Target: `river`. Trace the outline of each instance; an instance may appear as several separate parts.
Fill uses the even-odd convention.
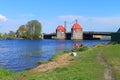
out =
[[[71,50],[73,47],[73,43],[74,45],[75,41],[69,40],[0,40],[0,67],[4,69],[8,69],[15,72],[23,71],[27,69],[31,68],[37,65],[38,60],[45,60],[45,61],[49,60],[52,56],[52,55],[61,51],[67,50]],[[79,43],[81,43],[90,47],[91,47],[96,44],[103,44],[108,42],[111,40],[84,40]]]

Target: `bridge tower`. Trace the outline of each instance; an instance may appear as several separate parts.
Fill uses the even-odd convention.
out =
[[[76,19],[76,23],[72,26],[71,31],[71,39],[74,40],[82,40],[83,38],[83,30],[81,26],[77,23],[78,21]]]
[[[60,25],[59,25],[56,30],[56,38],[59,39],[66,39],[66,28],[64,26]]]

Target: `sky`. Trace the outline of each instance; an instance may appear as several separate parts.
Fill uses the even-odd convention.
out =
[[[116,32],[120,27],[120,11],[119,7],[120,3],[120,0],[0,0],[0,33],[9,33],[7,32],[12,31],[16,32],[17,29],[22,25],[26,25],[28,21],[33,20],[37,20],[41,23],[42,27],[42,33],[54,33],[58,25],[63,25],[64,27],[64,21],[68,22],[66,24],[67,32],[70,32],[71,30],[72,25],[74,24],[76,19],[77,19],[79,24],[82,26],[84,32],[85,31],[97,31],[112,32]]]

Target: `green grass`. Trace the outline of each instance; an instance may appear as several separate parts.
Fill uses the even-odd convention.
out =
[[[96,61],[96,53],[98,53],[100,48],[95,48],[94,50],[92,49],[87,50],[89,51],[81,52],[77,52],[78,56],[77,57],[73,57],[75,58],[71,64],[66,66],[57,68],[51,71],[46,72],[37,74],[34,74],[29,77],[28,80],[40,80],[38,79],[43,80],[103,80],[103,74],[104,66],[100,64]]]
[[[47,63],[47,61],[40,60],[37,62],[39,65]]]
[[[67,53],[71,53],[73,51],[69,50],[68,50],[54,54],[50,60],[48,61],[53,61],[57,58]]]
[[[113,44],[115,45],[110,45],[105,48],[103,52],[103,55],[106,60],[107,60],[108,64],[112,66],[113,72],[116,80],[120,80],[120,44],[115,44],[117,45]]]
[[[0,68],[0,80],[11,80],[17,75],[9,70],[4,70]]]
[[[103,56],[108,63],[108,64],[112,66],[113,71],[115,78],[115,80],[120,80],[120,45],[118,44],[111,44],[107,45],[97,45],[93,48],[90,48],[86,50],[81,52],[81,51],[76,52],[77,54],[77,56],[75,57],[73,57],[71,64],[67,65],[68,66],[59,67],[49,71],[43,72],[37,72],[32,70],[28,71],[26,71],[19,73],[12,73],[8,71],[3,71],[5,70],[0,69],[0,80],[17,80],[19,77],[24,76],[23,80],[104,80],[104,65],[99,63],[96,59],[96,55],[100,52],[104,55]],[[65,51],[67,52],[62,52],[53,56],[54,57],[50,60],[54,60],[58,57],[66,53],[69,53],[69,51]]]
[[[50,60],[48,61],[53,61],[58,57],[62,56],[63,54],[70,53],[72,52],[72,50],[68,50],[58,53],[54,54]],[[80,51],[85,51],[89,49],[89,47],[88,46],[85,46],[81,47],[77,49],[73,50],[75,53],[76,52],[80,52],[78,51],[82,52]]]
[[[89,49],[89,47],[87,46],[83,46],[79,48],[72,51],[78,51],[76,52],[81,51],[85,51]]]

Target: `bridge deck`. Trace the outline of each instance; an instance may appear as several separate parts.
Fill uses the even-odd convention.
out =
[[[85,37],[90,38],[92,38],[93,35],[98,35],[111,36],[112,33],[115,33],[113,32],[100,32],[88,31],[90,32],[85,31],[84,33],[83,31],[83,38],[87,38]],[[52,33],[50,34],[44,34],[44,38],[47,39],[51,39],[53,37],[51,36],[56,36],[56,33]],[[67,40],[69,38],[70,40],[71,36],[71,32],[67,32],[66,34]]]

